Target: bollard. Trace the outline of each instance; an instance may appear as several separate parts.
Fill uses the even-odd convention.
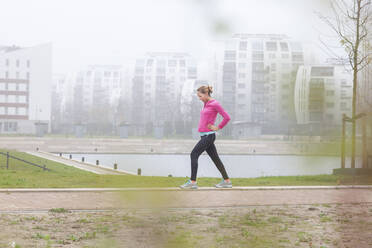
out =
[[[117,170],[117,163],[114,164],[114,169]]]
[[[85,158],[83,156],[81,160],[82,160],[83,163],[85,160]]]
[[[99,165],[99,160],[96,160],[96,165]]]
[[[7,170],[9,166],[9,152],[7,152],[7,157],[6,166]]]
[[[70,153],[69,158],[72,159],[72,155]]]
[[[141,168],[138,168],[137,173],[137,175],[141,175]]]

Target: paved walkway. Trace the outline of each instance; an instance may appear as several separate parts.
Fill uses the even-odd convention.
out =
[[[58,156],[51,153],[40,151],[38,152],[25,152],[31,155],[39,157],[57,162],[70,166],[76,167],[76,168],[92,172],[98,174],[104,174],[119,175],[128,174],[137,175],[134,173],[121,170],[117,170],[106,168],[102,166],[97,166],[90,164],[77,161]]]
[[[255,205],[274,205],[297,204],[322,204],[326,203],[330,204],[343,203],[372,203],[372,191],[371,187],[358,186],[347,188],[314,188],[307,187],[286,189],[286,188],[279,189],[268,188],[265,190],[247,187],[242,189],[214,189],[202,188],[198,190],[182,190],[174,188],[159,190],[135,189],[62,189],[59,191],[55,189],[42,189],[44,190],[26,189],[19,190],[13,189],[2,189],[0,192],[0,212],[11,211],[48,210],[52,208],[62,208],[74,210],[96,210],[130,208],[145,208],[154,207],[181,208],[203,208],[226,207],[241,207]]]

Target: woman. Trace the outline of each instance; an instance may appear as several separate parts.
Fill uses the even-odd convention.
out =
[[[191,159],[191,178],[184,184],[180,186],[180,188],[187,189],[196,189],[198,188],[196,180],[197,171],[198,167],[198,159],[201,154],[206,151],[222,175],[223,179],[220,183],[215,185],[215,187],[220,188],[231,188],[232,184],[225,170],[225,168],[217,153],[214,143],[216,136],[216,132],[224,127],[229,121],[230,117],[224,110],[221,106],[219,102],[211,97],[212,90],[212,86],[202,86],[197,89],[197,94],[200,100],[204,102],[204,106],[201,111],[199,124],[198,129],[201,137],[199,142],[195,146],[192,151],[190,155]],[[214,123],[216,119],[217,113],[223,116],[223,119],[219,125],[215,127]]]

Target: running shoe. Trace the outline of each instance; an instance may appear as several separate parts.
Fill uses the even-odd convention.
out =
[[[184,184],[179,186],[180,188],[185,189],[196,189],[198,188],[197,183],[198,182],[192,183],[190,179]]]
[[[215,185],[216,188],[232,188],[232,184],[230,180],[230,182],[226,182],[223,178],[221,181],[221,182]]]

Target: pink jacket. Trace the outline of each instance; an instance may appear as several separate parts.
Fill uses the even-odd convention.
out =
[[[200,119],[198,127],[198,131],[201,132],[205,132],[212,131],[212,130],[208,128],[208,124],[210,124],[214,125],[216,118],[218,112],[223,118],[222,122],[217,126],[221,129],[229,122],[230,118],[228,114],[222,107],[218,101],[214,99],[212,99],[205,103],[204,102],[204,106],[200,114]]]

